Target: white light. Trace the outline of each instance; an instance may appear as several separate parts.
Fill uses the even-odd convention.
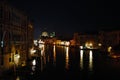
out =
[[[34,40],[34,45],[37,46],[38,44],[37,45],[37,40]]]
[[[1,41],[1,47],[3,47],[3,41]]]
[[[17,58],[20,58],[20,55],[18,55]]]
[[[45,46],[43,44],[39,44],[39,48],[41,49]]]
[[[83,69],[83,50],[80,50],[80,68]]]
[[[19,54],[15,54],[15,57],[19,59],[20,57],[20,55]]]
[[[68,42],[67,40],[65,43],[66,46],[69,46],[70,44],[69,40]]]
[[[83,49],[83,46],[80,46],[80,49]]]
[[[19,63],[20,55],[18,54],[14,54],[14,61],[17,66]]]
[[[93,44],[90,42],[86,42],[85,46],[90,49],[91,48],[93,47]]]
[[[48,32],[42,32],[42,36],[47,37],[48,35],[49,37]]]
[[[89,70],[92,71],[93,65],[93,54],[91,50],[90,49],[89,56]]]
[[[98,46],[102,46],[101,42],[100,44],[99,42]]]
[[[40,39],[38,42],[38,43],[42,44],[46,43]]]
[[[108,52],[111,52],[112,47],[110,45],[108,48]]]
[[[37,51],[32,48],[30,51],[31,54],[33,54]]]
[[[33,65],[36,65],[36,61],[35,58],[32,62]]]
[[[66,58],[65,59],[66,63],[64,64],[67,66],[65,66],[67,70],[69,67],[69,47],[66,47]]]
[[[93,44],[91,43],[88,45],[93,46]]]
[[[64,45],[64,42],[62,40],[61,45]]]

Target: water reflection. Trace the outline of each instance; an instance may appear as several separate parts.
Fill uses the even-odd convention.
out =
[[[33,75],[35,71],[36,67],[36,60],[35,58],[32,62],[31,70],[32,70],[30,74]]]
[[[44,54],[45,50],[45,46],[46,45],[42,44],[40,45],[41,55],[42,56],[46,55]]]
[[[82,50],[80,50],[80,69],[83,70],[84,66],[83,62],[88,59],[89,60],[87,64],[88,64],[89,71],[92,71],[93,69],[93,54],[92,50],[88,51]],[[87,56],[89,57],[84,57],[84,54],[85,56],[89,55]],[[83,57],[86,59],[84,61]],[[85,63],[86,65],[86,62]]]
[[[83,50],[80,50],[80,68],[82,71],[83,67]]]
[[[40,62],[41,60],[40,64],[41,62],[40,66],[41,64],[40,68],[42,68],[40,70],[42,71],[44,67],[45,64],[46,66],[46,59],[45,50],[45,46],[46,45],[42,44],[41,51]]]
[[[53,64],[56,65],[56,46],[54,44],[53,49]]]
[[[89,70],[92,71],[93,69],[93,54],[92,50],[90,50],[89,55]]]
[[[17,76],[16,80],[20,80],[20,78],[21,77]]]
[[[65,47],[66,53],[65,62],[66,60],[65,64],[65,68],[68,69],[69,69],[69,47]]]
[[[93,73],[93,51],[91,50],[80,50],[77,48],[73,48],[66,46],[68,47],[64,46],[58,46],[54,45],[49,47],[47,45],[48,49],[47,49],[45,45],[43,45],[39,48],[41,48],[38,54],[40,55],[31,61],[29,62],[33,64],[31,65],[30,63],[29,69],[31,70],[29,71],[27,70],[25,74],[25,72],[23,69],[23,75],[21,74],[16,76],[14,79],[15,80],[23,80],[22,78],[24,77],[28,79],[24,79],[26,80],[30,80],[30,79],[27,78],[32,78],[31,80],[34,80],[34,79],[36,80],[40,80],[41,79],[36,79],[38,76],[39,77],[43,76],[47,76],[50,75],[59,73],[59,70],[61,73],[64,67],[66,73],[65,75],[69,75],[67,76],[68,77],[72,77],[72,76],[68,76],[70,75],[73,75],[75,77],[77,76],[78,78],[80,74],[85,75],[85,76],[90,78],[91,77],[91,73]],[[24,76],[22,76],[27,73],[28,73],[27,76],[28,77]],[[63,75],[64,73],[64,72],[63,70]],[[35,77],[36,75],[37,77],[35,78]],[[78,71],[81,70],[80,72]],[[70,53],[69,51],[70,49]],[[53,70],[53,74],[52,72]],[[75,73],[77,74],[74,74]]]
[[[32,66],[32,71],[35,71],[35,65]]]

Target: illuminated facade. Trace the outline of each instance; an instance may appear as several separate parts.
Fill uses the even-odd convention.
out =
[[[73,37],[74,38],[70,40],[70,46],[83,46],[85,48],[92,48],[90,49],[95,48],[93,49],[98,48],[99,40],[98,36],[100,36],[98,34],[94,34],[82,33],[74,33]]]
[[[88,34],[78,33],[74,33],[73,40],[70,41],[72,46],[75,45],[84,46],[86,48],[98,48],[99,38],[98,40],[98,35],[96,34]]]
[[[41,32],[43,33],[41,34],[39,39],[37,40],[41,40],[45,42],[45,44],[52,44],[56,41],[56,37],[55,32],[47,33],[49,32],[43,31],[45,32]]]
[[[82,46],[86,47],[87,48],[99,48],[103,51],[108,51],[108,49],[112,49],[110,48],[120,44],[120,30],[114,30],[112,31],[100,31],[98,35],[97,33],[95,34],[81,34],[83,33],[79,34],[75,33],[74,38],[73,36],[73,40],[70,41],[73,43],[74,46],[77,42],[78,43]]]
[[[98,46],[98,41],[99,43],[98,36],[97,34],[81,34],[79,35],[80,41],[80,45],[84,46],[88,48],[97,48]]]
[[[1,44],[0,49],[0,70],[5,69],[10,69],[14,67],[12,66],[17,66],[22,65],[23,67],[26,63],[26,61],[29,55],[29,50],[33,45],[33,25],[29,18],[26,15],[15,8],[10,6],[8,3],[4,2],[0,2],[0,40]]]
[[[44,32],[46,31],[42,32],[42,35],[41,36],[45,37],[49,37],[49,36],[48,32]]]

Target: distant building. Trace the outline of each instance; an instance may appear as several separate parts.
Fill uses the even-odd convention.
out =
[[[120,44],[120,30],[116,30],[112,31],[100,31],[99,34],[99,40],[103,47],[103,49],[107,50],[109,47],[112,47],[117,45]]]
[[[33,24],[30,20],[27,15],[13,7],[11,7],[8,3],[3,1],[2,3],[0,0],[0,44],[1,42],[0,49],[0,73],[1,71],[1,70],[5,70],[13,68],[15,66],[22,66],[20,65],[24,66],[28,57],[29,57],[29,50],[33,45]]]
[[[52,44],[56,41],[56,37],[55,32],[48,33],[47,31],[43,31],[39,38],[40,41],[40,39],[46,43],[44,44]]]
[[[55,35],[56,37],[55,32],[51,32],[50,35],[51,38],[55,37]]]
[[[80,41],[80,45],[87,47],[88,47],[91,48],[89,47],[93,48],[97,48],[98,46],[99,40],[98,39],[98,35],[96,34],[81,34],[79,35]]]
[[[93,34],[83,33],[75,33],[72,40],[70,41],[72,46],[73,45],[80,44],[78,45],[83,46],[87,48],[99,48],[103,51],[107,51],[113,47],[117,45],[120,45],[120,30],[115,30],[111,31],[101,31],[98,33]]]
[[[75,43],[75,45],[80,45],[80,39],[79,35],[80,37],[79,33],[74,33],[73,39]]]
[[[48,32],[44,31],[44,33],[43,31],[41,36],[44,37],[49,37],[49,36]]]
[[[97,33],[91,34],[93,33],[74,33],[73,39],[71,40],[70,41],[70,45],[73,46],[83,46],[83,48],[92,48],[90,49],[94,48],[94,49],[99,47],[98,43],[99,45],[99,35]]]

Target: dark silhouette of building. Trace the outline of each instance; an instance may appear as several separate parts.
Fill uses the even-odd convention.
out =
[[[4,1],[0,1],[0,44],[1,42],[0,49],[0,73],[1,71],[1,70],[5,70],[13,68],[13,66],[25,65],[29,55],[29,50],[33,45],[33,23],[26,14],[11,6],[5,1],[3,0]]]

